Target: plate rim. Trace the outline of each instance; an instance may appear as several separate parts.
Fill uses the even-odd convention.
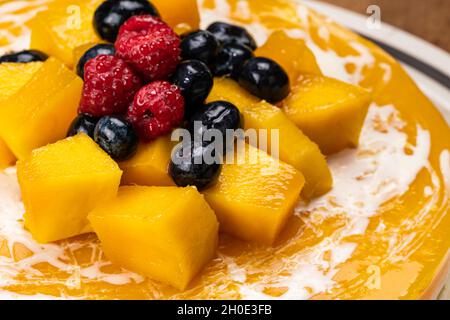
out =
[[[422,90],[436,105],[450,125],[450,68],[445,68],[445,66],[450,66],[450,54],[444,50],[408,32],[382,21],[381,25],[381,29],[371,29],[365,26],[369,17],[359,13],[331,4],[316,0],[292,0],[301,3],[325,15],[340,24],[356,32],[367,39],[377,44],[395,58],[400,61],[410,75]],[[408,42],[408,46],[403,45]]]

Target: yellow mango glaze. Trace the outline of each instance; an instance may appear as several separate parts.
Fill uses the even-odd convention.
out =
[[[217,256],[185,290],[181,291],[122,269],[105,259],[96,236],[92,234],[58,242],[56,246],[37,246],[19,222],[23,214],[13,168],[0,174],[0,187],[3,207],[0,207],[0,223],[8,223],[7,233],[0,235],[0,260],[1,280],[0,297],[27,297],[97,299],[199,299],[214,298],[399,299],[433,298],[437,293],[446,266],[450,240],[449,186],[450,180],[450,131],[442,116],[418,88],[398,63],[378,47],[302,5],[286,0],[203,0],[201,12],[203,27],[215,20],[227,20],[244,25],[257,37],[259,45],[263,45],[268,35],[275,31],[284,30],[289,37],[302,39],[315,55],[322,74],[365,87],[374,97],[360,140],[360,148],[327,157],[334,179],[334,187],[329,193],[306,204],[301,202],[273,247],[252,245],[221,234]],[[18,36],[27,31],[12,23],[11,35]],[[30,10],[39,9],[43,1],[29,1]],[[16,14],[24,19],[27,8],[18,8]],[[0,43],[9,48],[17,46],[1,38]]]

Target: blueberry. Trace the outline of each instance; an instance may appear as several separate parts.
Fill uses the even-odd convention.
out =
[[[213,77],[208,67],[203,62],[196,60],[188,60],[179,64],[172,78],[172,83],[179,87],[185,99],[185,106],[186,104],[185,112],[186,116],[190,116],[194,110],[204,102],[208,96],[213,86]]]
[[[254,51],[257,47],[256,42],[252,36],[248,33],[246,29],[238,26],[226,23],[220,22],[215,22],[208,27],[207,31],[211,32],[218,40],[225,44],[229,43],[233,43],[247,46]]]
[[[152,4],[146,0],[107,0],[100,5],[95,12],[93,24],[95,29],[101,38],[110,42],[115,42],[120,28],[130,17],[137,15],[142,15],[146,14],[160,17],[157,9]]]
[[[120,161],[128,159],[135,154],[138,143],[138,138],[134,131],[132,125],[120,116],[105,116],[100,119],[97,124],[94,131],[94,139],[97,144],[114,159]]]
[[[102,55],[115,55],[115,49],[113,45],[109,44],[99,44],[92,47],[85,52],[81,57],[77,65],[77,73],[83,80],[84,78],[84,67],[87,62],[97,56]]]
[[[251,49],[245,46],[237,44],[230,43],[223,46],[217,56],[212,68],[215,76],[230,76],[236,79],[239,75],[245,62],[253,57],[253,53]]]
[[[192,140],[186,143],[184,141],[181,146],[176,149],[169,164],[169,174],[177,185],[181,187],[192,186],[196,186],[199,191],[203,190],[213,185],[220,173],[221,169],[221,164],[217,161],[207,161],[208,148],[201,145],[197,145]]]
[[[271,103],[276,103],[287,97],[290,91],[290,85],[288,76],[281,66],[273,60],[266,58],[259,57],[248,60],[243,66],[242,71],[239,77],[239,84],[248,91],[254,95]]]
[[[25,63],[37,61],[45,61],[48,59],[48,55],[40,51],[36,50],[25,50],[18,52],[4,55],[0,57],[0,63],[8,62],[15,63]]]
[[[232,103],[225,101],[214,101],[204,106],[193,115],[189,121],[188,128],[192,134],[193,133],[202,136],[205,130],[214,129],[219,130],[223,137],[226,138],[226,130],[229,129],[236,130],[242,127],[241,120],[241,114],[237,107]]]
[[[92,138],[94,138],[94,132],[96,125],[98,121],[98,118],[92,116],[87,114],[79,114],[73,121],[71,125],[67,134],[68,138],[70,136],[74,136],[80,133],[84,133],[91,137]]]
[[[211,33],[207,31],[200,30],[198,31],[192,32],[183,36],[180,47],[181,49],[181,55],[183,60],[195,59],[203,62],[209,65],[213,62],[220,48],[220,44],[216,38]]]

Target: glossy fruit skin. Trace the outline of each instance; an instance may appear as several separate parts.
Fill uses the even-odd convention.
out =
[[[287,97],[290,91],[290,84],[288,75],[280,65],[274,61],[267,58],[257,57],[249,60],[245,63],[239,78],[239,84],[252,94],[271,103],[277,103]]]
[[[74,136],[80,133],[84,133],[91,137],[92,138],[94,138],[94,131],[96,126],[99,119],[88,114],[79,114],[74,120],[71,125],[68,131],[67,136],[67,137]]]
[[[100,55],[87,62],[84,69],[85,73],[82,96],[79,108],[79,113],[85,113],[100,117],[108,115],[125,113],[135,94],[142,87],[142,81],[135,71],[124,61],[116,56],[104,55]]]
[[[145,141],[150,141],[171,132],[171,130],[179,126],[183,120],[185,103],[180,89],[176,86],[166,81],[155,81],[141,88],[136,94],[132,103],[128,109],[127,114],[127,118],[133,125],[140,138]]]
[[[48,59],[48,55],[40,51],[36,50],[25,50],[18,52],[4,55],[0,57],[0,63],[8,62],[13,63],[25,63],[39,61],[45,61]]]
[[[208,27],[207,31],[211,32],[216,38],[224,44],[233,43],[244,45],[248,47],[253,50],[257,49],[257,44],[253,37],[249,34],[247,30],[239,26],[234,25],[222,22],[215,22]]]
[[[226,137],[226,130],[229,129],[236,130],[242,127],[241,114],[237,107],[232,103],[225,101],[215,101],[205,105],[192,116],[189,122],[188,128],[192,134],[200,136],[201,138],[206,130],[213,129],[219,130],[224,138]],[[201,122],[201,126],[195,126],[195,122]]]
[[[185,117],[190,116],[207,98],[213,86],[213,77],[207,65],[198,60],[187,60],[179,64],[171,80],[172,83],[180,88],[182,94],[185,100]]]
[[[152,4],[145,0],[107,0],[100,5],[95,12],[93,24],[96,31],[101,38],[112,43],[116,40],[120,27],[131,17],[137,15],[143,15],[145,14],[159,17],[159,14],[157,10]]]
[[[138,138],[134,131],[132,125],[121,116],[105,116],[98,121],[94,131],[94,141],[107,153],[114,159],[118,161],[122,161],[128,159],[134,155],[137,149],[138,143]]]
[[[220,47],[220,43],[214,36],[214,35],[207,31],[201,30],[189,33],[183,36],[180,47],[181,49],[181,56],[183,60],[195,59],[203,62],[209,66],[214,60],[219,51]]]
[[[235,79],[239,78],[240,73],[245,62],[253,57],[253,51],[248,47],[240,44],[228,43],[230,44],[225,44],[219,52],[213,64],[212,68],[214,75],[218,77],[225,76],[230,76]]]
[[[170,26],[157,17],[149,15],[141,15],[133,17],[126,21],[120,29],[115,45],[117,56],[123,59],[132,66],[140,74],[142,78],[148,82],[160,80],[167,80],[174,72],[180,60],[180,38]]]
[[[77,65],[76,70],[78,75],[83,79],[84,79],[84,67],[87,62],[92,59],[100,55],[115,55],[115,49],[113,45],[109,44],[98,44],[87,50],[81,57]]]
[[[202,157],[207,151],[207,147],[197,144],[191,141],[185,147],[184,143],[176,149],[169,164],[169,174],[177,185],[181,187],[192,186],[196,186],[199,191],[204,190],[213,185],[220,174],[222,165],[220,163],[216,162],[209,164],[204,161]],[[186,155],[183,154],[185,150]]]

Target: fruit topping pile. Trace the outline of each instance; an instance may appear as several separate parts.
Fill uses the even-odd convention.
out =
[[[323,76],[313,54],[301,39],[293,39],[282,31],[275,31],[261,48],[244,27],[217,21],[204,30],[200,30],[197,1],[139,0],[70,0],[80,5],[82,33],[68,27],[66,8],[57,1],[30,21],[32,49],[0,57],[0,169],[17,161],[19,182],[26,211],[25,226],[38,242],[51,242],[94,231],[99,236],[107,256],[118,264],[183,290],[214,255],[218,240],[218,229],[244,240],[272,245],[289,219],[300,195],[307,200],[324,194],[331,189],[333,180],[324,155],[357,145],[371,97],[364,89]],[[176,146],[170,136],[188,132],[189,138]],[[253,143],[235,133],[256,130]],[[264,137],[262,132],[270,135],[272,130],[277,130],[277,136]]]
[[[154,5],[144,0],[122,1],[107,1],[102,3],[94,12],[93,27],[100,38],[113,44],[103,43],[94,45],[82,54],[76,65],[77,74],[85,81],[79,108],[80,116],[75,119],[69,131],[69,136],[79,132],[87,132],[110,156],[119,161],[132,157],[135,153],[136,135],[142,143],[148,143],[171,132],[186,122],[199,121],[209,125],[208,129],[220,127],[225,136],[226,129],[240,129],[240,114],[238,109],[229,102],[221,101],[205,106],[205,101],[213,88],[213,76],[230,77],[237,80],[242,86],[257,97],[275,103],[285,98],[289,92],[289,79],[283,68],[274,61],[267,58],[255,58],[253,52],[257,47],[255,40],[244,28],[221,22],[212,23],[206,30],[198,30],[179,35],[163,19]],[[117,134],[113,134],[107,139],[93,134],[92,124],[107,116],[106,123],[111,123],[111,116],[117,117],[129,130],[123,131],[121,126],[111,126],[107,130],[122,130]],[[176,184],[181,186],[192,185],[202,188],[205,183],[196,183],[195,171],[201,176],[201,171],[196,170],[188,175],[178,176],[183,174],[172,163],[169,172]],[[220,118],[213,113],[221,108],[233,110]],[[191,147],[206,148],[208,143],[196,144]],[[216,175],[210,175],[210,184]]]

